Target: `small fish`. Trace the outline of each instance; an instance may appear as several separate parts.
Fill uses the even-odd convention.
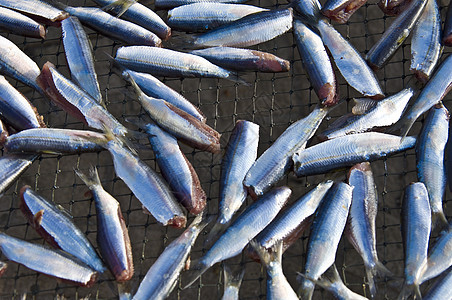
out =
[[[191,54],[197,55],[205,58],[211,62],[225,69],[237,71],[247,71],[270,72],[276,73],[277,72],[288,72],[290,69],[290,62],[275,55],[260,51],[247,49],[228,47],[213,47],[205,49],[191,51]]]
[[[320,205],[315,216],[314,221],[311,227],[311,232],[308,244],[307,255],[305,267],[304,278],[301,289],[301,299],[311,299],[315,285],[312,280],[318,280],[321,275],[334,263],[336,255],[337,248],[346,224],[348,214],[352,199],[353,187],[345,183],[341,182],[335,184],[331,187]]]
[[[322,40],[320,37],[299,19],[294,19],[294,35],[296,40],[299,53],[303,63],[304,68],[315,91],[322,104],[328,106],[333,106],[338,102],[339,98],[335,74],[329,57]]]
[[[142,281],[136,293],[133,298],[134,300],[161,299],[166,299],[169,295],[176,285],[180,273],[185,266],[192,247],[194,244],[198,236],[208,223],[208,221],[202,221],[202,214],[197,216],[190,226],[176,239],[168,245],[151,267]]]
[[[21,35],[29,37],[45,39],[46,37],[46,30],[44,26],[38,23],[32,19],[20,13],[10,9],[0,6],[0,27],[14,34]]]
[[[267,252],[267,248],[260,246],[255,240],[251,240],[250,244],[258,254],[262,263],[265,267],[267,271],[267,300],[277,300],[281,299],[290,300],[295,300],[299,299],[297,295],[287,280],[283,272],[282,265],[282,256],[283,250],[282,241],[278,242],[272,249],[271,253]]]
[[[452,6],[450,5],[449,5],[447,10],[447,14],[445,22],[444,27],[442,34],[442,43],[446,46],[452,46]]]
[[[443,209],[442,204],[446,186],[446,175],[444,161],[444,154],[449,135],[449,111],[441,104],[435,106],[431,109],[424,122],[422,131],[420,133],[416,147],[418,177],[419,181],[425,184],[428,192],[432,214],[432,228],[440,228],[449,227]]]
[[[23,265],[32,270],[76,284],[83,286],[90,287],[97,281],[98,273],[93,270],[83,263],[78,261],[73,257],[64,252],[49,249],[39,245],[30,243],[10,236],[0,232],[0,247],[2,254],[10,260]]]
[[[41,89],[37,83],[37,78],[40,74],[40,70],[36,63],[21,50],[12,42],[0,35],[0,72],[13,78],[18,80],[42,93]]]
[[[382,11],[386,14],[394,16],[398,15],[407,9],[408,5],[413,1],[411,0],[379,0],[378,5]]]
[[[410,295],[413,290],[416,294],[416,298],[422,299],[419,288],[420,281],[427,258],[428,245],[431,228],[431,214],[428,193],[423,183],[422,182],[412,183],[406,188],[402,206],[402,231],[405,253],[405,272],[404,270],[405,281],[398,299],[405,299]]]
[[[376,187],[374,181],[370,163],[366,162],[355,165],[351,168],[348,175],[348,184],[353,187],[352,201],[348,220],[345,231],[346,235],[350,242],[361,256],[363,258],[372,299],[376,297],[376,287],[374,281],[374,276],[379,275],[384,277],[392,274],[378,259],[376,244],[376,219],[378,208],[378,200]]]
[[[67,13],[59,9],[52,6],[46,2],[41,0],[13,0],[15,1],[7,0],[0,0],[0,6],[15,10],[24,13],[28,15],[34,16],[54,22],[60,21],[68,17]]]
[[[89,152],[97,152],[103,149],[97,141],[93,143],[93,140],[100,140],[106,143],[107,139],[103,134],[91,131],[66,129],[48,128],[34,128],[21,131],[8,137],[4,146],[5,150],[9,152],[40,153],[52,153],[59,154],[66,153],[71,154]]]
[[[256,161],[252,166],[245,177],[244,184],[248,189],[251,196],[255,198],[264,194],[268,190],[291,169],[293,165],[292,156],[298,151],[305,148],[307,141],[312,137],[324,118],[328,112],[328,108],[316,107],[308,116],[297,121],[288,127],[278,138]]]
[[[223,3],[227,3],[240,4],[245,2],[249,0],[218,0],[214,1],[210,0],[156,0],[155,3],[155,7],[159,9],[169,9],[180,6],[185,5],[187,5],[195,3],[204,3],[208,2]]]
[[[367,54],[366,59],[371,67],[374,69],[380,69],[386,64],[409,35],[414,26],[424,10],[427,0],[418,0],[412,2],[391,24],[385,31],[376,44],[374,44]]]
[[[38,78],[38,84],[49,98],[54,102],[76,118],[82,121],[92,128],[102,130],[106,127],[110,129],[114,134],[121,136],[125,135],[129,131],[99,103],[83,90],[66,78],[56,70],[56,68],[52,63],[48,62],[43,67],[41,73]]]
[[[448,270],[446,275],[442,278],[438,279],[435,283],[428,291],[423,297],[422,299],[426,300],[447,299],[452,299],[452,289],[450,288],[452,284],[452,270]]]
[[[330,139],[331,139],[356,133],[360,133],[368,131],[376,127],[382,127],[389,126],[397,122],[402,115],[409,101],[414,93],[413,89],[407,88],[396,94],[379,101],[375,101],[375,105],[362,114],[362,104],[359,100],[355,101],[356,104],[353,110],[359,113],[353,115],[340,125],[334,121],[329,128],[320,135]],[[337,121],[342,122],[343,120]]]
[[[285,9],[279,9],[259,12],[249,15],[225,25],[218,27],[203,34],[197,35],[192,42],[195,47],[213,47],[218,46],[241,47],[246,47],[259,44],[273,39],[283,34],[292,28],[293,14],[292,7]]]
[[[167,40],[171,35],[171,29],[156,13],[146,6],[135,1],[125,0],[95,0],[93,1],[102,6],[104,10],[108,10],[120,15],[124,19],[141,26],[146,29],[156,34],[160,39]]]
[[[133,276],[134,270],[132,255],[132,250],[129,236],[125,221],[122,215],[119,202],[107,192],[103,188],[96,168],[91,167],[88,176],[82,173],[79,170],[75,170],[76,173],[89,188],[93,195],[95,201],[97,216],[97,240],[100,250],[102,256],[106,262],[108,267],[118,282],[122,282],[130,280]]]
[[[321,11],[323,15],[324,15],[330,19],[335,21],[339,23],[346,23],[353,13],[357,10],[368,1],[366,0],[328,0],[323,6]]]
[[[45,127],[42,116],[39,115],[36,108],[28,100],[28,99],[12,86],[4,77],[0,75],[0,115],[4,120],[18,131],[34,128]]]
[[[71,72],[71,77],[73,81],[99,103],[102,103],[102,97],[94,65],[94,59],[91,44],[80,22],[77,17],[69,17],[61,22],[64,49],[69,68]]]
[[[2,195],[29,167],[38,156],[39,155],[33,154],[18,154],[8,153],[0,157],[0,170],[2,170],[0,173],[0,195]]]
[[[314,23],[318,21],[322,16],[320,11],[322,6],[318,0],[292,0],[291,5],[299,15],[301,15],[302,19],[308,22],[312,22]]]
[[[245,268],[242,268],[240,272],[234,273],[229,265],[225,263],[223,267],[224,281],[224,292],[222,298],[222,300],[239,300],[239,291],[245,272]]]
[[[240,254],[247,244],[274,219],[282,207],[284,206],[291,194],[291,190],[286,187],[278,187],[268,192],[260,199],[247,208],[215,243],[205,255],[194,264],[193,271],[189,276],[188,284],[185,285],[184,289],[192,284],[206,271],[212,266],[217,263]]]
[[[357,163],[376,160],[382,157],[414,147],[416,142],[416,137],[403,137],[375,132],[369,132],[357,134],[344,136],[323,142],[303,150],[297,152],[293,155],[294,169],[295,174],[299,177],[308,175],[321,174],[339,168],[351,166]]]
[[[432,279],[441,274],[449,268],[452,264],[452,251],[449,250],[452,248],[452,231],[450,226],[448,230],[443,231],[429,251],[427,260],[421,275],[419,282],[421,284],[428,280]]]
[[[73,255],[98,272],[101,273],[105,271],[105,267],[91,244],[85,235],[74,223],[72,219],[55,206],[55,204],[51,203],[36,193],[28,186],[23,186],[20,191],[20,207],[29,222],[44,239],[55,248],[59,248]]]
[[[237,20],[247,15],[254,13],[269,10],[257,6],[238,4],[233,4],[214,2],[200,2],[196,3],[180,6],[168,11],[168,24],[175,30],[190,32],[203,32],[229,23]]]
[[[0,277],[4,274],[7,268],[7,264],[1,261],[0,262]]]

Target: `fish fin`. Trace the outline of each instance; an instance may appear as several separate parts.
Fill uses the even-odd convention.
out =
[[[183,290],[187,288],[193,284],[209,267],[202,262],[202,260],[194,260],[193,265],[195,266],[190,269],[190,270],[185,272],[186,276],[184,277],[188,279],[188,283],[182,287],[182,291]]]
[[[367,98],[355,98],[354,101],[355,104],[352,109],[352,113],[355,115],[360,115],[364,114],[377,105],[379,101]]]
[[[413,292],[415,292],[417,298],[419,293],[420,298],[418,299],[422,299],[422,297],[420,294],[419,285],[409,285],[405,282],[399,295],[397,299],[400,300],[408,299]]]
[[[442,211],[433,212],[432,210],[432,230],[437,230],[441,231],[446,230],[449,228],[449,224],[443,211],[441,210]]]
[[[116,141],[120,144],[129,149],[129,150],[133,155],[137,156],[137,152],[132,143],[129,139],[124,136],[119,136],[114,134],[111,129],[104,125],[103,126],[104,134],[107,141]]]
[[[263,246],[261,246],[256,240],[252,240],[251,239],[250,244],[254,249],[259,256],[262,263],[267,266],[268,265],[272,262],[274,262],[281,263],[282,259],[282,251],[283,241],[280,241],[274,245],[271,249],[267,249]]]
[[[131,139],[137,140],[144,139],[148,138],[148,134],[141,132],[128,129],[126,136]],[[135,148],[134,146],[133,148]]]
[[[102,10],[107,11],[111,11],[115,13],[117,18],[120,18],[129,8],[129,7],[138,2],[135,0],[118,0],[114,2],[103,7],[102,6]]]
[[[235,83],[249,87],[252,85],[240,76],[237,72],[232,72],[224,79],[226,79]]]
[[[301,283],[301,285],[298,290],[297,293],[302,300],[311,300],[314,292],[315,287],[315,283],[310,279],[308,279],[306,275],[301,273],[298,273],[298,279]]]
[[[241,268],[240,272],[233,272],[230,266],[226,263],[224,263],[223,266],[224,281],[224,285],[225,287],[230,286],[240,287],[242,281],[245,273],[246,268]]]
[[[217,222],[212,228],[204,241],[203,246],[206,247],[210,247],[213,243],[228,226],[229,226],[230,222],[228,222],[224,224]]]
[[[371,298],[375,298],[377,290],[376,289],[374,278],[376,276],[383,277],[381,278],[389,277],[393,277],[393,276],[392,272],[387,269],[380,261],[377,261],[374,267],[370,268],[366,268],[366,273],[369,286],[370,294],[371,294]]]
[[[386,133],[392,133],[399,132],[399,135],[402,137],[401,142],[404,140],[416,120],[411,118],[406,118],[408,117],[401,119],[395,124],[386,131]]]
[[[44,213],[44,209],[40,209],[33,217],[33,223],[35,228],[37,229],[41,227],[41,224]]]
[[[86,175],[78,169],[74,169],[75,172],[78,176],[90,189],[94,186],[97,185],[101,186],[101,182],[98,173],[97,168],[93,166],[91,166],[89,170],[89,175]]]
[[[128,300],[132,299],[132,295],[131,290],[130,281],[125,281],[127,282],[120,282],[122,283],[117,282],[118,296],[119,300]]]

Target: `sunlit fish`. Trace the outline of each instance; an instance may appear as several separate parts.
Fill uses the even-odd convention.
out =
[[[169,244],[148,271],[141,283],[136,293],[133,297],[133,300],[141,300],[154,299],[158,300],[167,298],[176,285],[176,282],[182,269],[186,266],[186,262],[192,248],[198,236],[208,223],[202,220],[202,215],[198,215],[189,227],[177,238]]]
[[[269,10],[260,7],[249,5],[212,2],[200,2],[191,4],[180,6],[168,11],[168,24],[175,30],[190,32],[201,32],[209,30],[239,19],[247,15],[258,12]]]
[[[15,154],[9,153],[0,157],[0,195],[2,195],[31,165],[38,155],[34,154]]]
[[[253,14],[248,15],[242,18],[194,37],[193,45],[197,47],[211,47],[218,46],[241,47],[246,47],[259,44],[273,39],[283,34],[292,28],[293,14],[292,7],[285,9],[281,9],[258,12]]]
[[[32,19],[20,13],[10,9],[4,7],[0,7],[0,28],[4,29],[14,34],[21,35],[29,37],[45,39],[46,35],[46,30],[44,26],[38,23]]]
[[[450,5],[449,5],[447,10],[447,14],[445,22],[444,27],[442,34],[442,43],[446,46],[452,46],[452,6]]]
[[[59,248],[75,256],[95,270],[101,273],[106,270],[102,262],[91,244],[85,235],[74,223],[71,217],[58,208],[55,204],[51,203],[35,192],[28,186],[23,186],[20,191],[20,207],[29,222],[44,239],[55,248]]]
[[[322,14],[331,19],[340,23],[346,23],[353,13],[357,10],[368,1],[366,0],[329,0],[322,6]]]
[[[69,17],[61,22],[64,49],[69,68],[71,72],[71,78],[77,85],[83,89],[93,98],[100,103],[102,102],[102,97],[94,65],[94,59],[91,44],[79,20],[75,17]]]
[[[308,245],[306,263],[304,269],[304,276],[301,288],[301,295],[302,299],[311,299],[315,285],[311,280],[316,280],[335,262],[337,248],[343,232],[346,223],[350,205],[352,200],[352,195],[353,187],[345,183],[341,182],[333,185],[328,192],[319,207],[311,227],[311,231]]]
[[[0,232],[0,247],[2,254],[10,260],[23,265],[28,268],[41,273],[60,279],[83,286],[90,287],[97,281],[98,273],[80,261],[76,260],[65,252],[52,250],[39,245],[30,243],[10,236]]]
[[[107,192],[103,188],[96,168],[92,167],[87,176],[76,169],[76,173],[90,189],[95,201],[97,216],[97,242],[99,246],[101,254],[110,270],[118,282],[128,281],[132,278],[134,271],[131,245],[127,227],[122,214],[119,202]]]
[[[317,22],[318,19],[322,17],[320,12],[321,8],[321,3],[317,0],[292,0],[291,5],[299,15],[301,15],[303,20],[310,22]]]
[[[449,270],[445,273],[448,273],[443,277],[438,279],[435,283],[428,291],[423,297],[424,300],[448,299],[452,299],[452,289],[450,288],[452,285],[452,270]]]
[[[386,14],[391,15],[398,15],[406,9],[411,2],[413,0],[379,0],[378,5],[382,11]]]
[[[229,70],[240,71],[276,72],[287,72],[290,68],[290,62],[270,53],[255,50],[229,47],[213,47],[205,49],[191,51],[191,53],[205,58],[211,62],[219,66]]]
[[[416,142],[416,138],[411,136],[403,138],[398,136],[374,132],[356,134],[344,136],[317,144],[304,150],[300,150],[293,155],[294,167],[294,172],[298,177],[316,174],[321,174],[339,168],[351,166],[357,163],[376,160],[382,157],[414,147]]]
[[[240,287],[245,273],[245,269],[243,266],[240,271],[241,272],[233,272],[228,264],[224,264],[223,268],[224,280],[224,290],[223,295],[221,300],[239,300],[239,293]]]
[[[243,3],[249,1],[247,0],[218,0],[214,1],[212,0],[156,0],[155,3],[155,7],[159,9],[169,9],[180,6],[185,5],[196,3],[214,2],[217,3],[229,3],[238,4]]]
[[[15,1],[7,0],[0,0],[0,6],[5,7],[24,13],[28,15],[39,17],[54,22],[60,21],[66,18],[68,15],[67,13],[50,5],[46,2],[41,0],[13,0]]]

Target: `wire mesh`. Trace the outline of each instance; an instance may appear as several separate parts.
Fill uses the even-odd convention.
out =
[[[23,217],[18,204],[18,190],[27,183],[40,194],[62,206],[72,214],[75,222],[96,246],[96,218],[93,200],[85,193],[87,189],[74,173],[73,167],[85,170],[91,165],[97,166],[103,186],[120,202],[132,244],[135,274],[131,282],[132,290],[136,289],[150,267],[168,244],[183,231],[161,226],[151,217],[142,213],[141,205],[122,181],[116,177],[109,152],[103,151],[97,153],[77,155],[42,155],[0,199],[0,229],[10,235],[40,244],[45,244]],[[249,86],[239,85],[225,80],[209,79],[164,79],[165,83],[181,93],[200,108],[207,117],[207,123],[222,134],[221,145],[225,146],[236,120],[245,119],[260,124],[259,155],[264,152],[291,123],[305,116],[319,103],[304,71],[291,31],[282,36],[253,48],[275,54],[290,61],[291,72],[277,74],[251,73],[243,75]],[[402,279],[403,271],[403,251],[400,225],[401,199],[404,187],[417,180],[414,150],[409,150],[372,164],[379,197],[379,207],[377,221],[377,247],[380,259],[393,273]],[[111,275],[107,273],[91,288],[76,287],[42,275],[11,262],[4,276],[0,278],[0,299],[28,297],[41,299],[64,297],[74,299],[86,297],[104,299],[117,298],[117,288]],[[120,44],[85,27],[93,46],[100,86],[109,111],[124,124],[127,116],[143,113],[132,92],[121,78],[110,70],[107,54],[113,56]],[[370,1],[355,13],[347,24],[333,26],[364,55],[377,40],[394,18],[383,15],[375,1]],[[48,38],[42,41],[3,33],[41,66],[51,60],[64,75],[69,76],[61,39],[60,28],[48,27]],[[208,196],[208,213],[217,214],[221,154],[213,155],[181,145],[184,152],[192,163]],[[336,258],[336,264],[344,282],[351,289],[363,295],[369,296],[362,260],[346,239],[342,239]],[[385,67],[377,74],[385,94],[392,94],[401,90],[412,76],[409,71],[410,57],[410,40],[408,40]],[[223,280],[221,263],[208,270],[196,283],[186,290],[175,288],[169,299],[213,299],[222,297]],[[265,270],[243,254],[230,260],[234,268],[247,268],[240,292],[240,299],[263,299],[266,294]],[[16,81],[15,86],[30,99],[44,117],[49,127],[78,129],[87,128],[48,101],[38,93]],[[283,254],[283,267],[286,277],[295,290],[298,286],[295,273],[302,271],[305,260],[308,232]],[[292,203],[322,180],[324,176],[310,176],[297,179],[292,173],[278,183],[292,187]],[[378,299],[394,299],[398,294],[403,280],[378,281]],[[332,111],[319,130],[325,129],[328,124],[351,109],[348,101]],[[341,98],[350,99],[358,95],[337,73]],[[252,0],[249,4],[270,8],[274,8],[288,4],[277,0]],[[201,234],[191,254],[193,260],[206,251],[202,246],[205,235]],[[139,157],[158,170],[152,151],[142,150]],[[451,217],[451,193],[447,191],[444,201],[446,215]],[[314,299],[328,299],[334,297],[318,288],[314,295]],[[92,1],[66,1],[71,6],[96,6]],[[440,0],[441,14],[444,21],[446,1]],[[422,120],[418,120],[412,132],[419,132]],[[444,102],[449,108],[452,99],[449,95]],[[338,175],[340,179],[345,179],[344,171]],[[445,47],[443,57],[451,51]],[[160,10],[159,15],[164,17],[166,12]],[[144,4],[154,7],[152,2]]]

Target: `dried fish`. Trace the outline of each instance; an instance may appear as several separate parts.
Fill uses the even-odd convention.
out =
[[[155,7],[161,9],[169,9],[180,6],[185,5],[187,5],[195,3],[204,3],[208,2],[223,3],[228,3],[239,4],[245,2],[249,0],[218,0],[214,1],[210,0],[156,0],[155,3]]]
[[[66,18],[68,15],[67,13],[61,10],[50,5],[46,2],[41,0],[13,0],[15,1],[7,0],[0,0],[0,6],[8,8],[24,13],[28,15],[35,16],[54,22],[60,21]]]
[[[38,23],[32,19],[20,13],[10,9],[0,6],[0,27],[14,34],[26,36],[36,38],[40,38],[45,39],[46,35],[46,30],[44,26]]]
[[[239,291],[241,283],[245,273],[245,268],[241,268],[240,272],[236,273],[232,271],[230,266],[228,264],[224,264],[223,268],[224,280],[224,292],[222,298],[222,300],[239,300]]]
[[[0,173],[0,195],[2,195],[28,168],[39,155],[33,154],[15,154],[9,153],[0,157],[0,170],[3,170]]]

